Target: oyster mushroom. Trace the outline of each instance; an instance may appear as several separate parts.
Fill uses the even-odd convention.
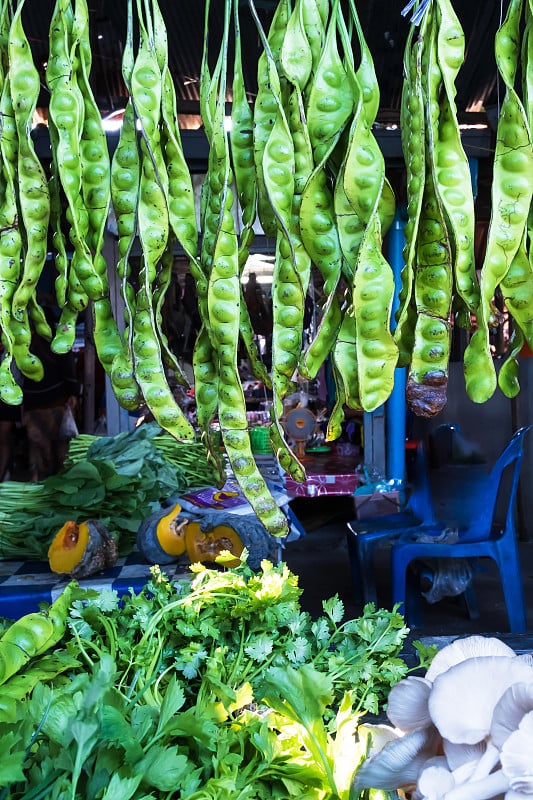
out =
[[[457,744],[475,744],[487,739],[490,733],[493,713],[495,706],[506,690],[514,683],[529,682],[533,677],[533,670],[529,665],[513,657],[499,656],[469,658],[450,667],[436,678],[429,696],[428,705],[431,718],[443,738]]]
[[[525,715],[533,711],[533,671],[530,683],[515,683],[506,690],[496,705],[494,710],[491,727],[491,738],[497,748],[501,750],[509,736],[516,731]]]
[[[364,789],[370,788],[390,791],[400,788],[414,788],[420,774],[428,759],[436,755],[440,749],[440,739],[434,727],[416,730],[390,742],[384,746],[382,750],[364,761],[354,776],[351,790],[354,796]]]
[[[414,676],[408,676],[400,681],[391,688],[388,697],[386,714],[391,723],[402,731],[408,732],[416,729],[430,726],[432,722],[428,708],[428,700],[432,685],[430,681],[425,678]]]
[[[433,759],[429,759],[421,773],[417,785],[417,794],[424,800],[442,800],[446,793],[455,787],[456,783],[453,775],[449,769],[445,757],[437,757]]]
[[[503,745],[501,753],[501,762],[502,770],[508,779],[511,791],[516,792],[520,796],[533,796],[533,711],[529,711],[522,719],[517,729],[508,737]]]
[[[516,657],[515,651],[498,638],[479,635],[473,635],[468,637],[457,639],[437,652],[426,672],[425,678],[432,682],[442,673],[451,667],[467,659],[475,657],[501,656]]]

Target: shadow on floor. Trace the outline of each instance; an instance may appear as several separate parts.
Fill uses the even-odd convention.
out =
[[[283,559],[298,577],[302,592],[301,606],[315,617],[322,614],[322,601],[338,594],[345,606],[347,619],[358,616],[363,609],[354,602],[346,537],[346,523],[354,517],[353,498],[344,496],[297,499],[291,502],[291,506],[307,532],[306,536],[287,545]],[[423,626],[411,631],[418,636],[451,636],[478,633],[507,634],[509,629],[505,606],[497,569],[491,560],[482,562],[482,569],[475,574],[474,581],[480,614],[478,619],[469,619],[465,608],[458,598],[446,598],[435,604],[424,603]],[[528,611],[528,630],[533,630],[533,542],[520,542],[522,573]],[[389,575],[388,554],[386,548],[377,554],[376,569],[379,606],[389,607]]]

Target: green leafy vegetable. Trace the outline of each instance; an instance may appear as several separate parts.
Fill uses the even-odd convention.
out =
[[[55,651],[31,660],[23,672],[5,684],[19,687],[1,712],[0,745],[5,756],[0,774],[0,800],[68,799],[187,800],[261,800],[303,798],[310,800],[348,800],[352,774],[365,757],[364,744],[356,735],[358,724],[367,709],[382,709],[390,687],[409,671],[399,656],[407,631],[399,614],[367,606],[361,618],[343,622],[344,608],[337,596],[324,602],[324,615],[315,620],[300,608],[298,579],[284,563],[274,565],[266,560],[255,573],[246,564],[224,571],[194,565],[190,579],[173,585],[156,566],[146,587],[119,600],[114,591],[89,592],[71,604],[68,631]]]

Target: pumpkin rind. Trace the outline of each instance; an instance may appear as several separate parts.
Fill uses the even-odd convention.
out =
[[[118,549],[116,541],[103,523],[97,520],[89,520],[79,523],[69,520],[60,529],[49,547],[48,554],[50,569],[54,572],[61,574],[67,574],[76,579],[84,578],[113,566],[118,558]]]
[[[158,510],[143,521],[138,528],[136,539],[137,547],[148,563],[165,565],[175,562],[177,558],[185,553],[185,538],[184,533],[188,520],[179,517],[181,510],[180,504],[176,503],[169,512],[168,508]]]

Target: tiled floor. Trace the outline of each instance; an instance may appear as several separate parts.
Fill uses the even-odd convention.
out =
[[[361,607],[354,602],[346,537],[346,522],[354,518],[352,499],[348,497],[332,497],[309,500],[298,500],[291,503],[307,532],[306,536],[288,545],[285,551],[285,561],[297,576],[303,590],[302,607],[314,615],[321,614],[322,601],[337,593],[344,602],[347,616],[352,617],[360,613]],[[489,560],[483,567],[487,569],[475,575],[474,582],[480,614],[478,619],[470,620],[464,607],[457,599],[447,598],[432,606],[424,601],[423,626],[411,632],[419,636],[449,636],[473,633],[508,634],[509,629],[503,596],[497,570]],[[523,580],[528,611],[528,630],[533,630],[533,542],[520,542],[520,548]],[[377,559],[378,600],[380,606],[387,607],[389,603],[389,585],[387,552],[382,550]]]

